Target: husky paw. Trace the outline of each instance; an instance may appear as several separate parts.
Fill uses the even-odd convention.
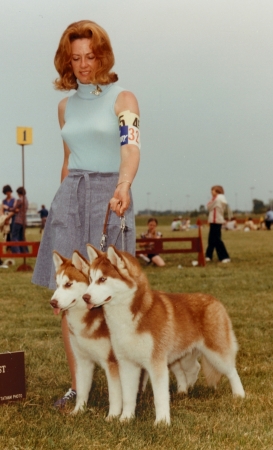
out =
[[[116,419],[120,416],[120,412],[119,414],[110,414],[112,415],[108,414],[108,416],[104,419],[108,422],[110,422]]]
[[[170,424],[170,418],[166,419],[168,418],[163,418],[161,419],[156,419],[154,423],[154,426],[169,426]]]
[[[70,414],[73,415],[78,415],[76,414],[80,413],[84,412],[85,408],[85,405],[80,405],[82,406],[77,406],[72,410]]]
[[[177,393],[179,394],[186,395],[188,394],[188,389],[186,388],[178,387]]]
[[[133,419],[134,419],[135,416],[133,414],[129,416],[125,415],[122,414],[120,417],[120,422],[124,423],[128,422]]]
[[[245,398],[245,394],[244,390],[240,392],[233,393],[233,398]]]

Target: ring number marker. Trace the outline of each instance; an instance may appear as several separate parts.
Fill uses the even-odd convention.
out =
[[[22,145],[28,145],[32,144],[32,128],[30,127],[17,127],[17,144]]]

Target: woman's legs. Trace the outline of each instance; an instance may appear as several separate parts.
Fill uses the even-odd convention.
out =
[[[22,226],[21,224],[14,223],[12,229],[12,241],[20,241],[20,238]],[[12,246],[12,253],[20,253],[20,249],[19,246]]]
[[[210,227],[208,239],[208,245],[206,251],[206,258],[208,258],[212,260],[213,256],[213,252],[215,247],[216,236],[215,231],[216,231],[214,227],[212,226],[216,224],[210,224]]]
[[[152,257],[152,262],[158,266],[162,267],[165,266],[165,262],[164,261],[161,257],[162,256],[156,255]]]
[[[222,225],[220,224],[210,224],[210,229],[208,241],[208,246],[206,252],[206,257],[212,259],[213,251],[215,247],[217,254],[219,260],[221,261],[225,259],[229,259],[229,255],[223,242],[221,239],[221,229]]]

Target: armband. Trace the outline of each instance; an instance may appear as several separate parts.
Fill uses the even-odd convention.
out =
[[[136,145],[140,150],[141,146],[140,141],[139,118],[138,114],[132,113],[129,109],[120,113],[118,117],[119,121],[120,137],[120,145],[122,146],[127,144]]]

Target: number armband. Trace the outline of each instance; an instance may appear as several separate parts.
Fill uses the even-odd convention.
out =
[[[141,146],[140,141],[139,118],[138,114],[133,113],[129,110],[120,113],[118,117],[119,121],[120,137],[120,144],[121,146],[129,144],[136,145],[140,150]]]

